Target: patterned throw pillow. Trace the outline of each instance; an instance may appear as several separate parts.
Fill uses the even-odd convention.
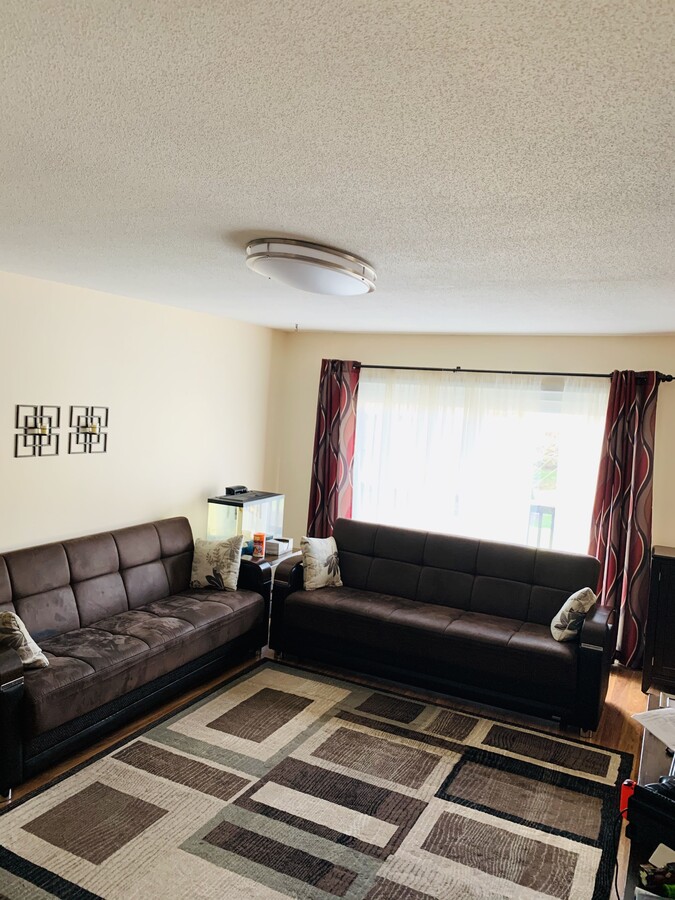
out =
[[[49,661],[40,648],[30,635],[21,618],[12,611],[0,612],[0,648],[10,648],[16,650],[25,668],[42,668],[49,666]]]
[[[198,538],[195,543],[190,586],[194,588],[208,588],[221,591],[236,591],[241,559],[241,553],[243,542],[243,535],[238,535],[223,541],[209,541]]]
[[[301,548],[303,560],[304,580],[304,589],[308,591],[330,586],[341,587],[342,583],[340,575],[338,550],[334,537],[324,538],[316,538],[302,537],[301,542]]]
[[[571,595],[565,602],[551,622],[551,634],[558,641],[571,641],[578,637],[586,615],[596,602],[597,598],[595,594],[590,588],[586,587]]]

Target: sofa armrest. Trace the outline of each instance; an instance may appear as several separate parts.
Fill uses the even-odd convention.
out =
[[[278,566],[275,572],[269,643],[270,648],[279,652],[283,651],[283,622],[285,601],[288,596],[295,591],[304,589],[304,575],[303,566],[299,557],[293,557],[286,560]]]
[[[582,729],[592,731],[597,728],[602,711],[608,686],[610,670],[613,660],[616,642],[616,612],[613,608],[605,607],[596,604],[587,614],[581,629],[578,656],[577,711],[578,723]]]
[[[12,649],[2,649],[0,653],[0,794],[5,797],[9,795],[11,788],[23,781],[22,754],[22,746],[20,726],[20,707],[23,697],[24,685],[23,664],[17,652]]]
[[[263,560],[258,561],[241,559],[237,588],[241,590],[248,590],[253,591],[262,595],[265,603],[266,613],[268,617],[271,598],[272,574],[272,569],[271,565]]]
[[[296,556],[288,559],[281,563],[277,568],[275,573],[274,594],[276,600],[277,593],[284,598],[289,594],[298,590],[302,590],[304,586],[304,571],[302,562],[300,557]]]
[[[596,604],[586,615],[580,634],[580,642],[581,648],[592,649],[598,649],[613,656],[616,643],[615,609]]]

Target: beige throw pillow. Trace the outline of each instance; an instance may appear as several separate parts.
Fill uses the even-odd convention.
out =
[[[597,598],[595,594],[589,587],[585,587],[570,596],[553,619],[551,623],[551,634],[558,641],[571,641],[578,637],[586,615],[596,602]]]
[[[195,543],[190,587],[195,588],[209,588],[213,590],[228,591],[236,591],[241,559],[241,553],[243,542],[243,535],[238,535],[223,541],[209,541],[198,538]]]
[[[12,611],[0,612],[0,648],[10,648],[16,650],[25,668],[42,668],[49,666],[49,661],[40,648],[30,635],[21,618]]]
[[[308,591],[330,586],[341,587],[342,583],[340,575],[338,550],[334,537],[324,538],[316,538],[302,537],[301,542],[301,548],[303,560],[304,580],[304,589]]]

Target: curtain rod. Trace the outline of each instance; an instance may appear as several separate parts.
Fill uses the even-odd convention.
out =
[[[611,378],[611,373],[589,373],[567,372],[548,372],[521,370],[496,370],[463,368],[459,366],[450,368],[405,366],[359,364],[361,369],[371,369],[440,372],[483,374],[526,375],[594,378]],[[673,382],[673,375],[657,372],[657,382]]]

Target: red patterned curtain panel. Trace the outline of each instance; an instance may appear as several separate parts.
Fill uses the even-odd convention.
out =
[[[313,537],[327,537],[332,535],[335,520],[340,517],[351,517],[353,489],[352,476],[360,363],[353,361],[331,360],[323,359],[322,363],[319,389],[307,534]]]
[[[599,588],[602,604],[616,609],[618,613],[617,660],[625,665],[636,668],[641,665],[644,643],[644,630],[648,605],[651,546],[654,442],[657,398],[659,381],[657,372],[616,371],[612,374],[604,441],[595,499],[589,552],[599,558],[602,564]]]

